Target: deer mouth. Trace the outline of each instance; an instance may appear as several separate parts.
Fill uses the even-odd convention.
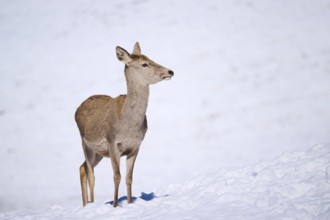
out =
[[[171,76],[165,76],[164,75],[163,80],[169,80],[173,77]]]
[[[172,70],[168,70],[168,72],[166,73],[161,74],[161,76],[163,79],[164,80],[169,80],[173,77],[171,76],[174,76],[174,72]]]

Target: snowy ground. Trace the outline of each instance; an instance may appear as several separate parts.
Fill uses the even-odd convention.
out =
[[[317,146],[305,152],[287,153],[275,159],[264,161],[252,166],[234,169],[224,169],[194,177],[180,184],[171,184],[164,188],[155,192],[144,193],[128,206],[125,199],[120,203],[120,207],[114,208],[108,204],[90,204],[86,208],[54,206],[43,210],[24,210],[0,214],[0,218],[7,219],[107,219],[152,219],[229,219],[233,220],[248,219],[254,220],[275,219],[297,219],[301,220],[310,219],[326,220],[330,218],[330,146]]]
[[[144,214],[152,218],[152,211],[162,213],[166,209],[167,215],[203,217],[206,212],[242,215],[260,213],[260,220],[266,214],[283,217],[285,212],[293,218],[300,219],[298,210],[303,206],[305,219],[325,216],[329,213],[327,205],[317,205],[330,198],[325,192],[328,186],[319,172],[325,174],[327,154],[317,158],[318,152],[328,152],[325,145],[318,150],[307,150],[317,144],[330,143],[330,37],[330,1],[322,0],[315,2],[304,0],[276,1],[229,0],[225,1],[181,1],[170,0],[150,1],[135,0],[127,1],[81,1],[1,0],[0,5],[0,210],[0,217],[51,214],[64,219],[74,215],[89,216],[119,215],[126,213],[142,218]],[[94,94],[107,94],[115,96],[125,93],[123,66],[115,57],[114,47],[118,45],[130,50],[138,40],[144,53],[157,62],[175,71],[173,80],[152,86],[148,109],[149,129],[136,163],[133,192],[137,197],[142,192],[160,197],[151,201],[138,200],[132,205],[117,209],[102,205],[112,197],[113,186],[110,162],[103,160],[96,170],[96,204],[83,209],[77,208],[81,204],[78,168],[83,161],[80,139],[73,117],[76,107],[87,97]],[[271,180],[281,181],[281,173],[293,171],[312,152],[315,160],[322,160],[311,178],[308,167],[298,168],[307,176],[294,176],[308,189],[315,188],[315,193],[308,193],[291,178],[284,183],[297,190],[296,198],[279,190],[283,196],[275,194],[275,211],[263,201],[257,202],[261,198],[273,198],[270,192],[277,192],[281,183],[271,186]],[[258,171],[250,164],[257,164],[276,171],[264,180],[265,184],[258,196],[252,188],[248,188],[249,183],[263,184]],[[269,163],[286,151],[288,156],[293,151],[303,152],[296,157],[294,153],[287,167]],[[244,183],[228,182],[229,188],[224,189],[221,178],[230,175],[237,180],[240,175]],[[242,188],[242,203],[235,202],[234,187]],[[187,189],[181,185],[172,185],[186,181],[191,187]],[[199,184],[198,174],[206,181]],[[126,194],[123,186],[120,191],[121,197]],[[279,204],[290,204],[288,208]],[[177,206],[183,208],[179,213]]]

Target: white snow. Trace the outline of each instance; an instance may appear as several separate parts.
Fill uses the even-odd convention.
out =
[[[270,219],[329,219],[329,184],[330,166],[329,162],[330,124],[330,0],[313,1],[303,0],[278,1],[236,0],[179,1],[173,0],[131,0],[127,1],[57,0],[44,1],[40,0],[1,0],[0,6],[0,219],[14,218],[85,219],[89,218],[184,219]],[[117,61],[114,48],[118,45],[130,50],[138,40],[144,53],[157,62],[174,70],[175,75],[171,80],[152,86],[148,110],[149,129],[137,160],[134,175],[133,191],[135,196],[146,193],[132,205],[122,204],[121,208],[114,209],[104,203],[112,199],[113,193],[111,163],[104,159],[96,169],[96,202],[82,209],[78,167],[84,161],[79,134],[73,118],[76,107],[88,96],[96,94],[120,95],[126,92],[122,63]],[[120,196],[126,196],[124,182],[121,183]]]
[[[86,208],[76,207],[65,207],[57,205],[43,210],[25,210],[3,213],[0,217],[7,219],[108,219],[216,219],[284,219],[330,219],[330,186],[326,168],[330,166],[330,146],[323,146],[319,145],[305,152],[299,152],[287,153],[275,159],[260,162],[255,165],[232,169],[221,169],[215,172],[209,173],[194,177],[180,184],[171,184],[155,192],[144,193],[131,204],[127,204],[125,199],[121,202],[119,207],[115,208],[108,204],[89,204]]]

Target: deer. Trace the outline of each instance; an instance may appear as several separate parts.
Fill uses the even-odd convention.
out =
[[[116,46],[116,55],[119,61],[123,62],[126,65],[124,70],[127,87],[127,95],[120,95],[115,98],[105,95],[95,95],[88,98],[78,107],[75,113],[75,119],[80,133],[85,160],[79,169],[82,195],[83,207],[90,203],[94,203],[94,192],[95,180],[94,169],[104,157],[110,158],[113,171],[114,193],[113,207],[118,207],[118,192],[121,179],[120,166],[120,158],[126,155],[126,172],[127,204],[132,203],[132,186],[134,165],[142,142],[148,129],[146,114],[147,109],[150,85],[157,83],[163,80],[170,80],[174,75],[173,71],[156,63],[141,53],[140,44],[136,42],[131,54],[121,47]],[[88,201],[88,186],[90,199]]]

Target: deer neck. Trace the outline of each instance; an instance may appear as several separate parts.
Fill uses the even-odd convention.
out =
[[[149,86],[147,85],[142,85],[128,79],[127,80],[127,94],[125,102],[123,106],[122,114],[122,118],[124,122],[128,127],[133,129],[135,126],[140,127],[144,121],[148,103],[149,91]]]

